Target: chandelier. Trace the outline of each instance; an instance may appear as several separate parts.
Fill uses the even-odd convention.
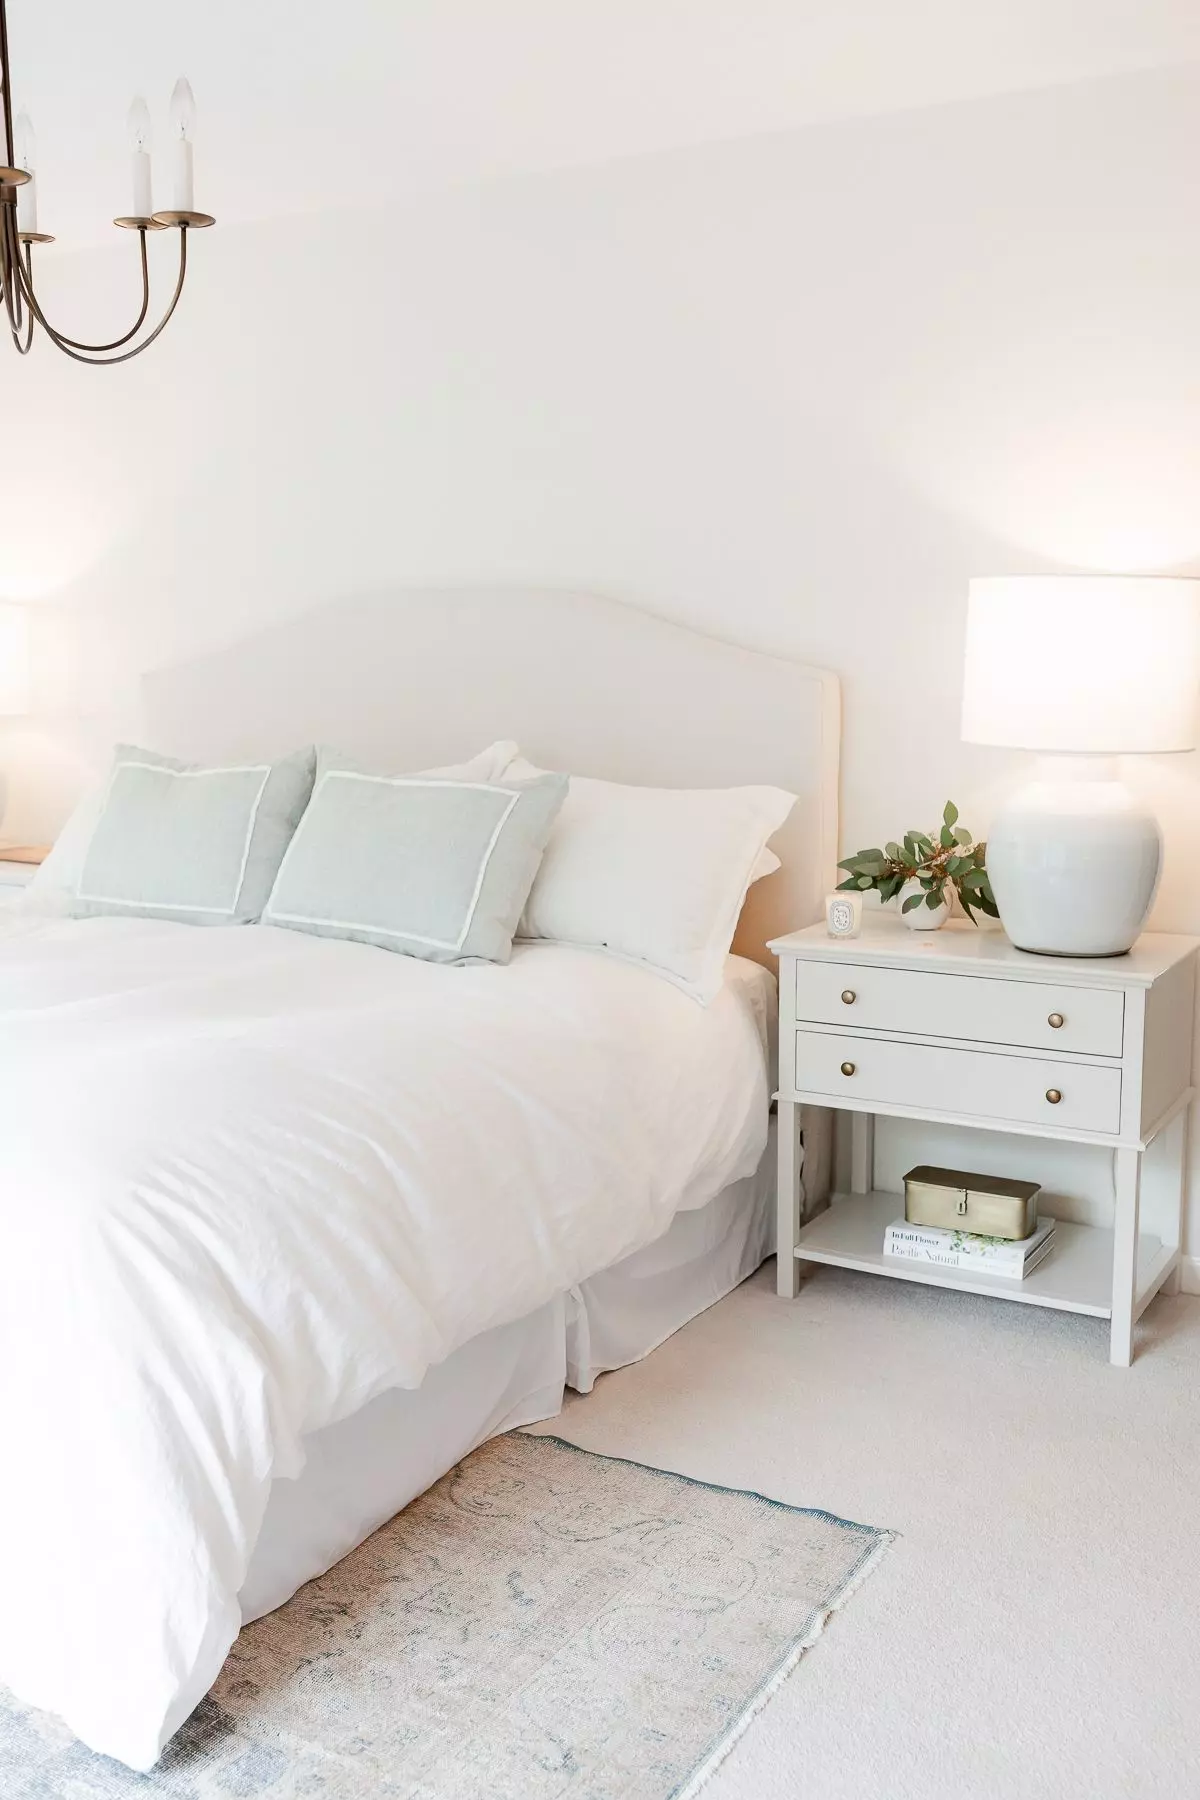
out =
[[[174,314],[186,279],[188,232],[215,224],[212,216],[194,210],[193,173],[194,102],[189,84],[181,77],[171,97],[171,210],[153,211],[151,184],[150,115],[144,100],[135,98],[129,114],[133,202],[132,213],[113,220],[115,226],[138,233],[142,286],[141,308],[133,325],[124,335],[107,343],[93,344],[70,339],[48,322],[36,295],[33,271],[33,247],[55,241],[38,229],[34,138],[28,115],[21,113],[14,124],[5,0],[0,0],[0,84],[3,112],[0,175],[0,295],[14,345],[23,356],[30,350],[38,325],[59,349],[75,360],[96,365],[128,361],[155,341]],[[179,231],[178,273],[174,290],[163,317],[140,339],[150,308],[150,280],[146,234],[171,229]]]

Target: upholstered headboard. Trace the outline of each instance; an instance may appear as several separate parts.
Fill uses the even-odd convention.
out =
[[[512,737],[541,765],[630,783],[697,787],[769,782],[795,791],[799,804],[773,843],[784,867],[752,889],[734,948],[767,963],[766,939],[818,917],[836,862],[840,692],[836,675],[701,635],[615,601],[571,591],[453,589],[400,591],[331,603],[197,659],[151,673],[144,682],[147,740],[164,751],[197,758],[274,754],[317,740],[399,771],[458,760],[497,738]]]

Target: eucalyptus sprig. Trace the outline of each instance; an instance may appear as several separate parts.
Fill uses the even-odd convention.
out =
[[[890,901],[909,880],[919,880],[923,892],[907,896],[902,905],[902,913],[923,905],[934,911],[946,900],[947,887],[957,894],[966,915],[977,925],[976,910],[994,919],[999,917],[986,868],[986,842],[975,843],[970,831],[958,824],[959,812],[953,802],[947,802],[937,839],[916,830],[905,833],[901,843],[889,842],[883,849],[866,849],[840,862],[837,867],[848,872],[838,890],[877,890],[883,903]]]

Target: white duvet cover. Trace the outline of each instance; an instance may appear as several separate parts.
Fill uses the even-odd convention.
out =
[[[0,953],[0,1679],[30,1704],[58,1712],[87,1744],[143,1771],[211,1685],[241,1624],[237,1601],[273,1477],[299,1473],[302,1437],[349,1414],[389,1386],[409,1387],[474,1334],[515,1318],[659,1236],[687,1193],[695,1206],[754,1169],[766,1140],[768,1081],[753,986],[731,981],[706,1010],[655,975],[596,955],[546,944],[518,947],[510,966],[440,967],[360,945],[267,928],[202,929],[172,923],[107,919],[6,925]]]

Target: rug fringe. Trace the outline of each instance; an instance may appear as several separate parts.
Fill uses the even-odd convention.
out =
[[[753,1722],[798,1665],[807,1651],[815,1645],[833,1615],[841,1609],[878,1565],[899,1535],[893,1530],[880,1530],[875,1544],[848,1576],[831,1600],[815,1614],[807,1630],[791,1647],[781,1662],[750,1699],[745,1707],[702,1762],[670,1796],[668,1800],[693,1800],[707,1785]]]

